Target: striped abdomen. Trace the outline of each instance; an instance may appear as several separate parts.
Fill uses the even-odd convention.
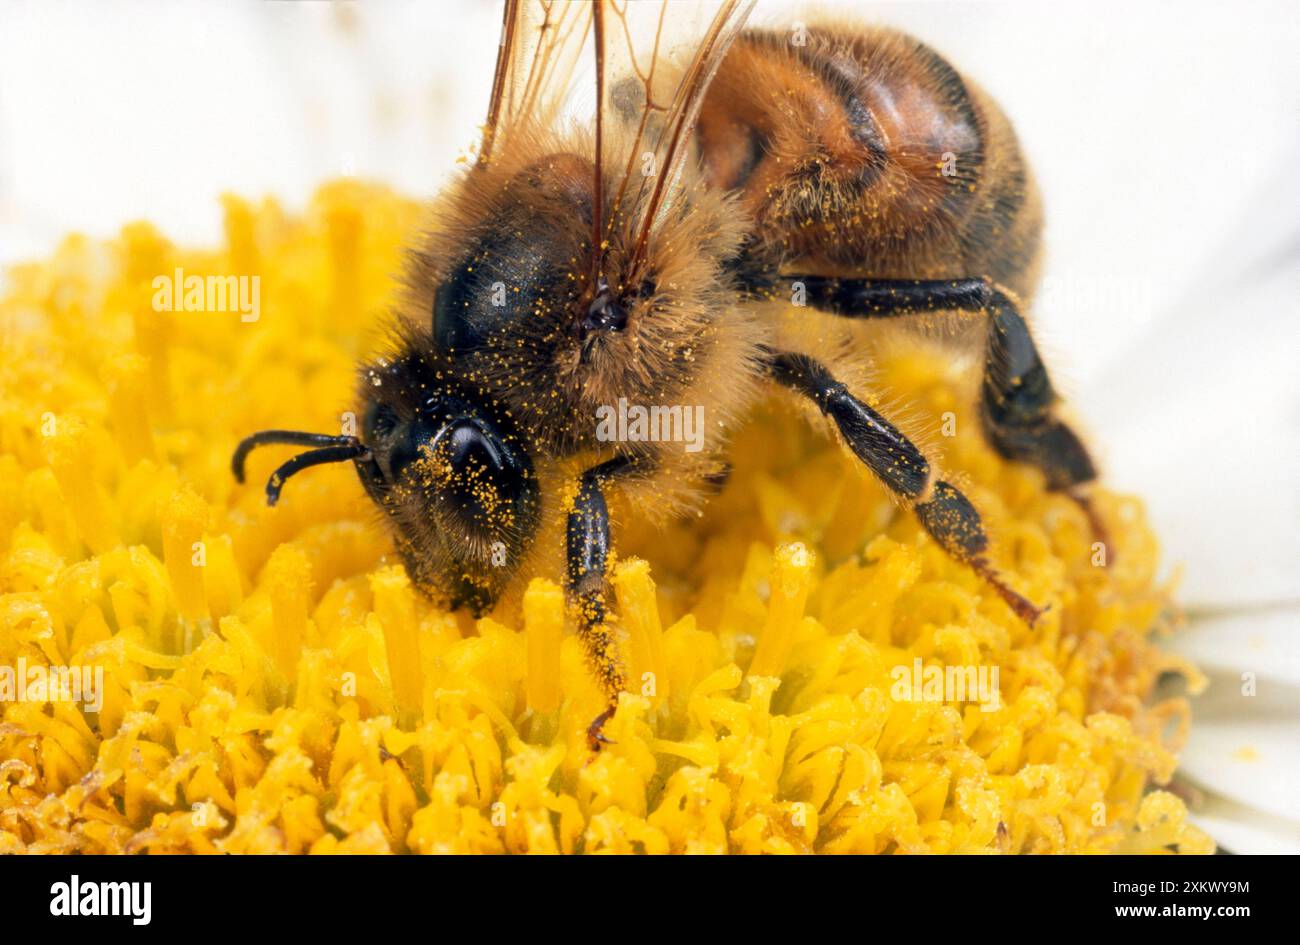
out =
[[[712,184],[737,191],[756,222],[761,245],[787,266],[802,272],[912,279],[987,276],[1025,295],[1031,290],[1042,222],[1037,194],[1009,122],[986,95],[963,80],[946,61],[919,41],[893,31],[831,27],[788,32],[749,31],[739,38],[720,68],[701,110],[696,140]]]

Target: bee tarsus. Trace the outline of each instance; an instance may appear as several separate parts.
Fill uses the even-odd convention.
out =
[[[603,733],[603,726],[616,713],[617,703],[608,707],[597,716],[590,724],[587,729],[588,746],[592,752],[598,752],[603,745],[616,744]]]

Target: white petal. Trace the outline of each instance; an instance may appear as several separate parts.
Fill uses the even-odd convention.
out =
[[[1190,606],[1243,607],[1300,600],[1300,373],[1294,369],[1300,331],[1296,308],[1300,293],[1300,243],[1293,218],[1280,212],[1278,206],[1300,207],[1300,181],[1288,171],[1267,191],[1267,199],[1243,215],[1258,228],[1242,227],[1208,264],[1205,282],[1189,288],[1181,302],[1083,396],[1084,415],[1096,431],[1110,484],[1143,496],[1171,563],[1186,567],[1180,598]],[[1244,260],[1232,242],[1250,242],[1258,254]],[[1225,281],[1221,267],[1230,258],[1239,268]]]
[[[1209,680],[1208,689],[1193,701],[1193,719],[1189,739],[1180,759],[1180,776],[1227,803],[1294,825],[1294,836],[1300,836],[1300,708],[1300,658],[1297,654],[1296,629],[1300,624],[1300,608],[1287,608],[1276,612],[1229,616],[1193,622],[1187,632],[1176,637],[1172,648],[1196,661]]]
[[[1197,812],[1190,818],[1193,823],[1214,839],[1221,851],[1236,854],[1300,855],[1300,825],[1279,821],[1249,810],[1214,801],[1207,801],[1206,810]]]
[[[1233,675],[1239,689],[1241,673],[1254,673],[1262,690],[1284,685],[1292,691],[1300,690],[1300,603],[1295,605],[1241,612],[1199,614],[1193,608],[1187,627],[1160,645],[1188,657],[1204,671]],[[1238,714],[1247,719],[1257,712],[1249,703],[1242,703]],[[1203,711],[1210,713],[1213,694],[1212,690],[1196,701],[1207,703]],[[1292,716],[1300,721],[1300,698],[1290,705]]]

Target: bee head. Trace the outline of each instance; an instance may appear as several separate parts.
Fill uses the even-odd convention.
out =
[[[365,489],[394,525],[397,543],[411,574],[425,590],[453,604],[469,606],[476,614],[492,606],[530,545],[539,521],[540,495],[531,460],[521,439],[500,415],[475,396],[433,382],[414,358],[385,368],[367,369],[363,388],[368,393],[363,425],[369,456],[356,464]]]
[[[365,489],[394,527],[396,542],[410,573],[421,589],[456,606],[467,605],[477,614],[493,605],[528,549],[539,523],[540,491],[525,444],[498,412],[471,394],[439,384],[425,361],[413,356],[363,370],[363,429],[360,436],[338,436],[278,430],[263,431],[244,440],[233,455],[232,468],[237,479],[243,482],[246,457],[256,447],[275,443],[316,447],[289,459],[272,474],[266,486],[268,504],[275,505],[287,478],[310,466],[353,460]]]

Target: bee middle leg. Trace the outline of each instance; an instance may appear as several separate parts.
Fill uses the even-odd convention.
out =
[[[978,511],[956,487],[937,477],[931,464],[916,446],[878,412],[848,392],[846,386],[834,378],[824,365],[805,354],[772,351],[769,355],[769,372],[777,382],[811,399],[832,419],[849,447],[894,495],[909,506],[927,532],[949,555],[973,568],[1025,622],[1032,626],[1042,611],[1005,584],[986,559],[988,540]]]
[[[587,731],[588,744],[594,752],[609,741],[602,733],[603,726],[617,709],[619,694],[626,689],[627,678],[613,629],[607,621],[606,572],[610,546],[609,514],[602,488],[609,480],[633,469],[633,461],[627,457],[617,457],[583,472],[566,526],[567,580],[569,595],[577,611],[579,638],[583,646],[589,668],[597,680],[607,700],[606,709],[593,720]]]
[[[981,391],[981,420],[986,439],[1003,457],[1036,466],[1045,475],[1049,489],[1066,493],[1083,508],[1094,534],[1105,541],[1105,528],[1089,499],[1087,487],[1098,478],[1091,456],[1078,435],[1056,415],[1059,400],[1029,328],[1010,293],[986,279],[922,280],[838,279],[823,277],[792,277],[804,285],[808,302],[819,310],[847,317],[867,319],[919,316],[953,311],[987,317],[985,360]]]

